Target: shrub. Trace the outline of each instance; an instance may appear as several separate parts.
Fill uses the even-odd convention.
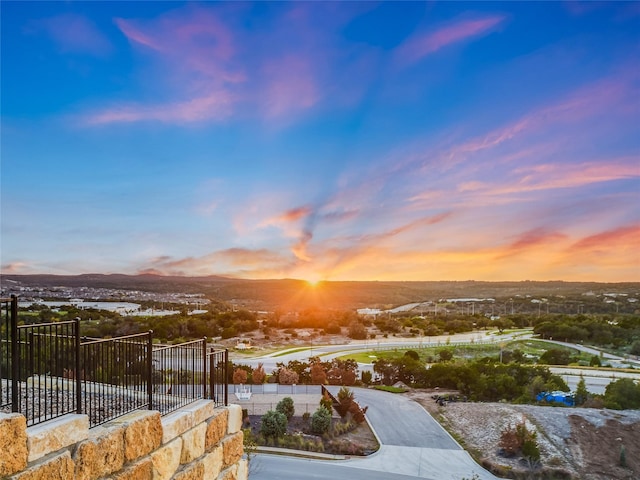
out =
[[[275,439],[284,436],[287,428],[287,418],[283,413],[271,410],[262,416],[262,420],[260,432],[264,435],[265,438],[270,438]]]
[[[534,431],[527,430],[525,419],[516,424],[514,429],[510,425],[501,432],[501,436],[499,444],[505,455],[513,455],[520,453],[529,460],[537,462],[540,458],[540,453],[538,444],[536,439],[538,434]]]
[[[278,380],[280,384],[289,385],[297,384],[300,376],[296,372],[285,367],[281,367],[279,371],[278,376]]]
[[[276,407],[276,411],[285,415],[288,421],[294,416],[295,411],[294,402],[291,397],[285,397],[278,403]]]
[[[333,407],[333,402],[330,396],[326,393],[325,393],[321,399],[320,402],[320,406],[325,408],[330,412],[332,411]]]
[[[339,413],[341,417],[344,417],[349,411],[354,400],[354,392],[346,387],[342,387],[339,391],[337,397],[339,403],[336,407],[337,412]]]
[[[523,442],[521,450],[523,456],[528,459],[534,461],[538,461],[540,458],[540,452],[536,439],[529,438]]]
[[[308,424],[311,416],[312,415],[308,412],[304,412],[302,416],[303,421]]]
[[[252,383],[258,385],[256,384],[261,384],[265,382],[266,376],[262,363],[260,363],[253,369],[252,374]]]
[[[605,407],[615,409],[636,409],[640,408],[640,385],[635,383],[633,379],[627,378],[619,379],[608,384],[605,390],[604,399]]]
[[[315,434],[321,435],[326,433],[329,429],[331,424],[331,412],[324,407],[320,406],[314,413],[311,418],[311,431]]]
[[[404,355],[405,356],[410,358],[416,361],[419,361],[419,355],[416,351],[412,350],[407,350]]]
[[[372,372],[370,371],[362,371],[361,375],[361,379],[362,381],[365,385],[369,385],[372,381]]]
[[[354,320],[349,324],[348,331],[348,336],[353,339],[367,339],[367,331],[365,326],[361,322]]]
[[[326,373],[324,369],[320,363],[316,363],[311,366],[310,371],[311,383],[315,385],[323,385],[327,383],[327,377]]]
[[[445,362],[451,360],[453,357],[453,352],[449,349],[441,349],[438,353],[438,354],[440,361]]]
[[[247,382],[248,373],[247,375],[247,373],[244,369],[238,368],[234,370],[233,377],[233,383],[236,384],[243,384]]]

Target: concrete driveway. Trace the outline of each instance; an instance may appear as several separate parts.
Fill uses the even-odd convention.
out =
[[[403,480],[407,479],[450,480],[494,480],[498,478],[479,466],[471,457],[431,416],[420,404],[405,397],[375,390],[354,388],[355,398],[363,406],[368,406],[367,418],[381,445],[379,451],[367,457],[327,461],[257,454],[250,467],[250,479],[255,480],[297,480],[303,478],[338,480]],[[341,387],[328,387],[336,396]]]
[[[368,406],[367,417],[381,445],[379,451],[365,458],[351,459],[340,463],[351,467],[436,480],[445,479],[459,480],[463,478],[472,479],[474,474],[478,480],[494,480],[498,478],[477,464],[472,458],[431,416],[423,407],[416,402],[402,396],[380,391],[358,388],[354,388],[355,398],[363,406]],[[330,391],[336,395],[340,387],[330,387]]]

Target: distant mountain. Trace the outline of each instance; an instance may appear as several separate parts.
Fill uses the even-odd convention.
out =
[[[548,297],[569,296],[579,296],[587,294],[622,293],[632,296],[640,296],[640,282],[615,283],[546,281],[500,282],[470,281],[409,281],[405,282],[359,281],[329,281],[313,286],[304,281],[292,279],[264,280],[237,279],[218,276],[194,277],[145,275],[103,274],[84,274],[80,275],[1,275],[0,284],[4,291],[9,291],[16,281],[22,286],[59,287],[85,287],[118,290],[137,290],[162,293],[201,293],[210,299],[230,302],[254,310],[279,308],[283,310],[311,308],[350,309],[369,307],[388,308],[414,302],[421,302],[452,298],[487,298],[506,299],[517,296]]]

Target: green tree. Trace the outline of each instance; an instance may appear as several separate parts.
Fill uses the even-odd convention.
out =
[[[261,432],[265,438],[280,438],[286,433],[287,425],[287,417],[282,413],[271,410],[261,417]]]
[[[315,434],[321,435],[327,432],[331,425],[331,413],[326,407],[320,406],[314,413],[311,418],[311,431]]]
[[[452,350],[448,349],[444,348],[446,349],[441,349],[438,353],[438,355],[440,359],[440,361],[445,362],[450,360],[453,358],[453,354]]]
[[[294,416],[295,412],[294,402],[291,397],[285,397],[279,402],[276,407],[276,411],[285,415],[288,421]]]
[[[589,396],[589,393],[586,387],[586,383],[584,378],[581,374],[576,390],[575,395],[575,404],[578,406],[583,405],[587,400]]]
[[[362,340],[367,338],[367,330],[363,323],[357,320],[353,320],[348,327],[348,336],[353,339],[358,339]]]
[[[412,350],[407,350],[404,354],[405,357],[408,357],[416,361],[419,361],[419,355],[416,351]]]
[[[606,386],[604,397],[604,403],[606,408],[617,409],[640,409],[640,386],[630,378],[623,378],[610,383]]]
[[[538,363],[553,365],[568,365],[571,361],[571,355],[569,351],[561,349],[551,348],[541,355]]]

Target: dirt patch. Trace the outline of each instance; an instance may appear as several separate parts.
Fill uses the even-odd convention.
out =
[[[531,405],[513,405],[501,403],[446,402],[444,406],[439,405],[431,396],[457,393],[432,390],[412,390],[404,394],[422,405],[481,463],[499,476],[507,478],[570,478],[590,480],[628,480],[640,478],[640,411],[614,411],[602,409],[569,408]],[[536,431],[542,460],[537,464],[532,464],[521,458],[501,456],[498,446],[502,430],[524,420],[529,430]],[[623,444],[625,452],[621,461],[621,451]]]

